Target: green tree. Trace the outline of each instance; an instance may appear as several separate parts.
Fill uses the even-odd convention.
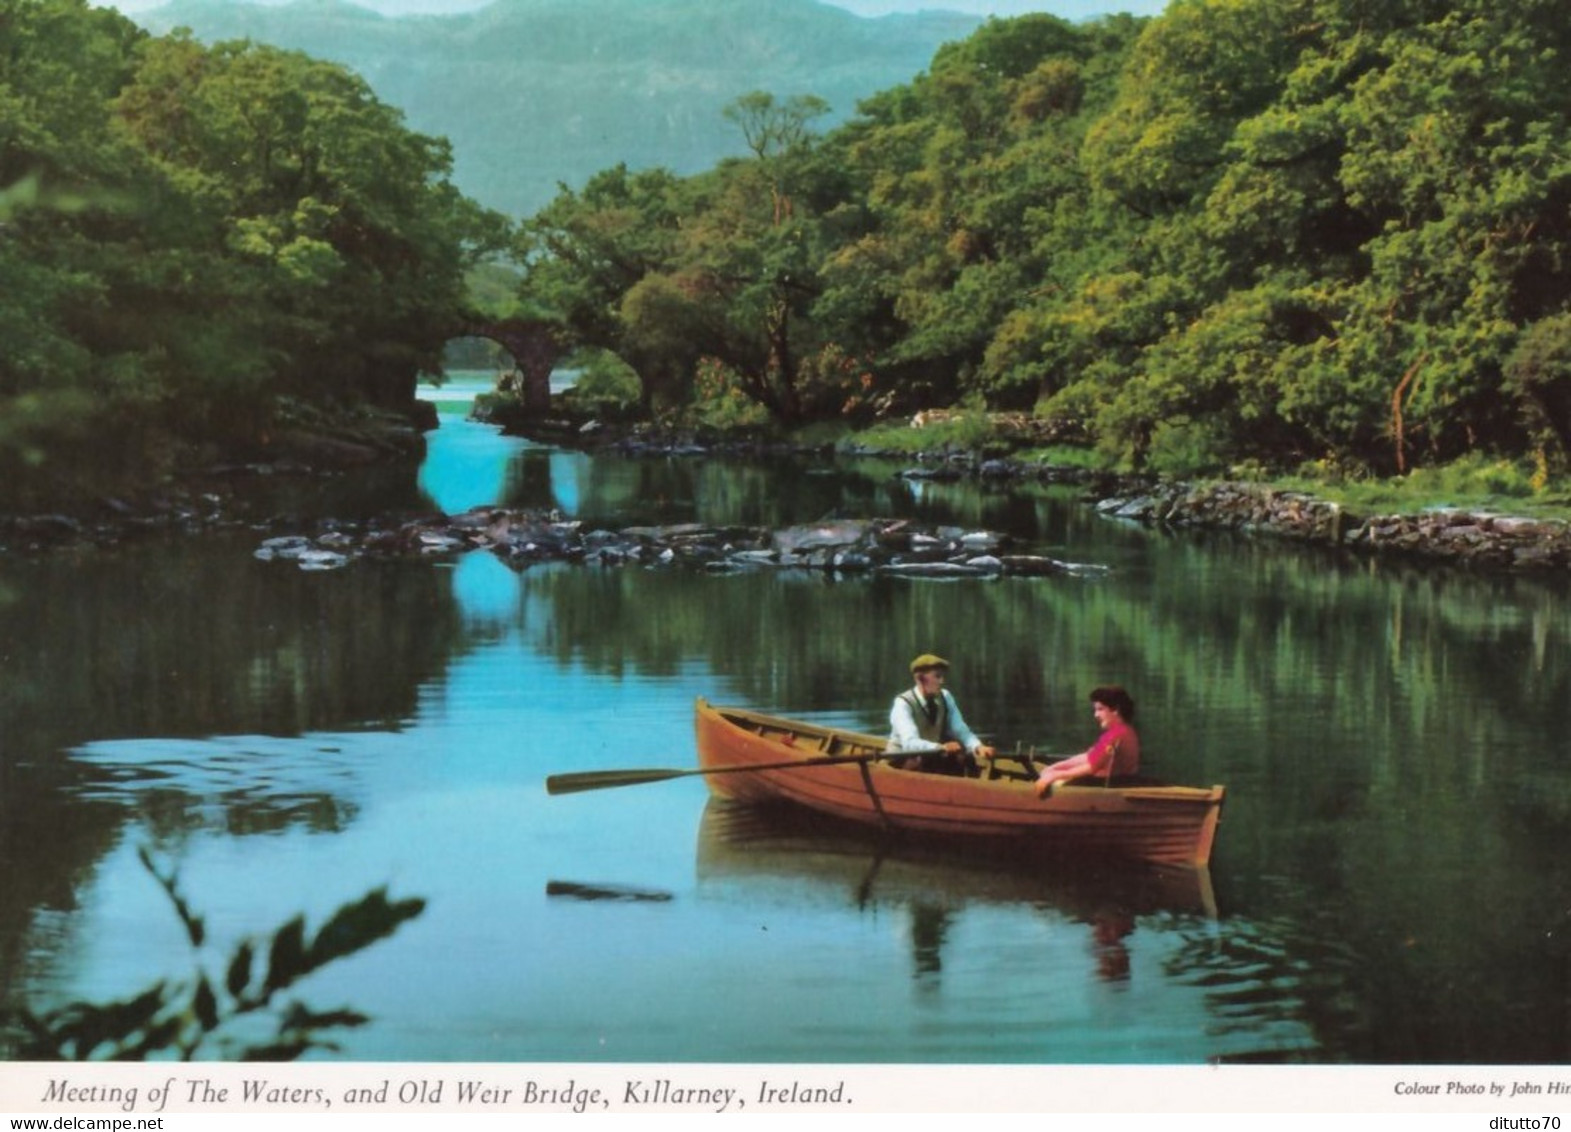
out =
[[[910,86],[864,104],[863,115],[830,141],[843,147],[865,188],[870,229],[833,260],[826,273],[831,295],[871,285],[887,303],[884,340],[874,344],[880,368],[914,405],[946,403],[964,390],[979,390],[1000,405],[1030,405],[1047,378],[1033,331],[1047,325],[1046,313],[1085,270],[1086,241],[1094,231],[1080,155],[1085,130],[1109,98],[1117,64],[1139,25],[1126,20],[1075,26],[1049,15],[990,22],[973,37],[940,51],[930,72]]]
[[[821,139],[807,129],[814,107],[755,92],[728,108],[752,156],[660,189],[659,204],[566,196],[543,230],[566,235],[533,268],[539,288],[597,342],[624,352],[651,384],[677,399],[697,356],[713,359],[746,394],[784,420],[834,411],[826,373],[857,371],[891,408],[946,404],[980,392],[993,406],[1036,406],[1134,465],[1220,467],[1242,457],[1285,466],[1314,458],[1394,472],[1472,452],[1519,452],[1532,440],[1522,407],[1542,429],[1558,417],[1557,320],[1571,304],[1571,138],[1567,132],[1571,20],[1550,0],[1509,6],[1409,0],[1373,7],[1359,0],[1178,0],[1152,21],[1118,17],[1076,25],[1045,15],[990,21],[969,38],[941,49],[926,74],[865,101],[851,121]]]
[[[1347,459],[1400,470],[1418,459],[1442,460],[1476,447],[1520,447],[1520,421],[1500,391],[1502,367],[1525,320],[1563,305],[1566,292],[1547,265],[1564,261],[1566,136],[1563,127],[1565,19],[1537,2],[1507,11],[1484,5],[1397,4],[1373,12],[1349,0],[1208,0],[1174,5],[1140,40],[1118,106],[1093,129],[1084,152],[1097,190],[1136,218],[1136,269],[1176,300],[1136,331],[1114,373],[1090,374],[1088,392],[1106,440],[1138,461],[1162,421],[1173,417],[1215,420],[1220,398],[1238,421],[1217,434],[1232,454],[1245,454],[1262,441],[1278,463],[1334,451]],[[1223,325],[1258,328],[1247,344],[1228,335],[1247,370],[1198,349]]]
[[[569,345],[604,349],[627,359],[640,375],[642,412],[649,415],[659,401],[675,398],[682,378],[670,376],[674,367],[635,361],[642,345],[636,334],[630,338],[623,308],[628,295],[648,276],[670,268],[688,209],[688,188],[671,172],[660,169],[632,172],[622,165],[596,175],[578,192],[563,186],[554,202],[518,228],[515,256],[525,269],[518,288],[522,309],[560,325]]]
[[[1505,387],[1528,413],[1529,419],[1547,431],[1558,442],[1562,464],[1571,458],[1571,313],[1563,312],[1535,323],[1524,332],[1516,348],[1507,360],[1505,370]]]
[[[8,294],[0,319],[8,343],[0,367],[0,476],[12,496],[156,479],[195,444],[251,444],[263,438],[281,394],[348,403],[410,404],[417,371],[432,368],[463,309],[465,268],[504,242],[506,223],[462,198],[449,181],[446,143],[414,134],[352,74],[303,56],[239,43],[205,48],[184,35],[150,38],[122,17],[75,0],[0,0],[0,284]]]
[[[181,35],[150,43],[136,80],[120,96],[116,109],[132,137],[216,218],[225,251],[247,267],[262,288],[274,320],[267,336],[291,361],[283,377],[297,394],[398,405],[409,400],[417,373],[439,367],[439,353],[466,301],[464,273],[503,239],[504,225],[462,198],[447,179],[451,160],[446,142],[405,130],[400,112],[377,101],[362,79],[335,65],[244,42],[202,49]]]
[[[792,211],[792,187],[790,180],[793,159],[800,156],[810,145],[812,137],[811,123],[829,112],[829,104],[817,96],[800,95],[779,102],[770,92],[754,91],[739,97],[724,108],[723,115],[741,129],[747,147],[765,170],[770,192],[773,224],[778,225],[790,218]]]

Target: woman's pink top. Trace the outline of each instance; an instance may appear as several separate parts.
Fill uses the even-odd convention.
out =
[[[1119,722],[1105,730],[1087,754],[1092,773],[1101,776],[1111,775],[1116,776],[1135,775],[1139,772],[1140,744],[1138,734],[1127,724]],[[1113,758],[1110,772],[1107,765],[1109,757]]]

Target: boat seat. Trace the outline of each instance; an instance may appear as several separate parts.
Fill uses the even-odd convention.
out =
[[[1030,766],[1024,766],[1020,768],[1007,768],[998,764],[1005,761],[1014,761],[1001,759],[992,760],[981,775],[984,779],[991,780],[1036,781],[1037,776],[1035,768]]]
[[[1068,786],[1087,787],[1124,788],[1161,785],[1164,784],[1159,780],[1139,775],[1119,775],[1108,778],[1098,775],[1083,775],[1072,779],[1065,780],[1060,784]]]

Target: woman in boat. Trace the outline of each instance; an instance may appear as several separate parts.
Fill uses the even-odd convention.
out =
[[[932,654],[923,654],[911,661],[910,668],[915,684],[894,698],[890,716],[891,735],[886,749],[890,752],[909,752],[917,758],[889,760],[893,766],[954,775],[967,774],[979,758],[992,759],[996,752],[972,732],[962,716],[953,695],[943,688],[950,662]]]
[[[1141,742],[1132,725],[1136,705],[1129,693],[1119,685],[1097,687],[1090,694],[1094,717],[1102,732],[1096,743],[1085,752],[1053,763],[1042,771],[1035,786],[1037,796],[1045,797],[1056,782],[1091,775],[1107,778],[1138,774]]]

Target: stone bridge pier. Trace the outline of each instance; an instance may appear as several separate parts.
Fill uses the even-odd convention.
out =
[[[540,320],[516,319],[496,320],[472,320],[461,329],[460,336],[482,337],[497,342],[513,357],[520,375],[520,388],[506,391],[519,394],[525,414],[544,416],[550,409],[550,374],[566,350],[556,325]]]

